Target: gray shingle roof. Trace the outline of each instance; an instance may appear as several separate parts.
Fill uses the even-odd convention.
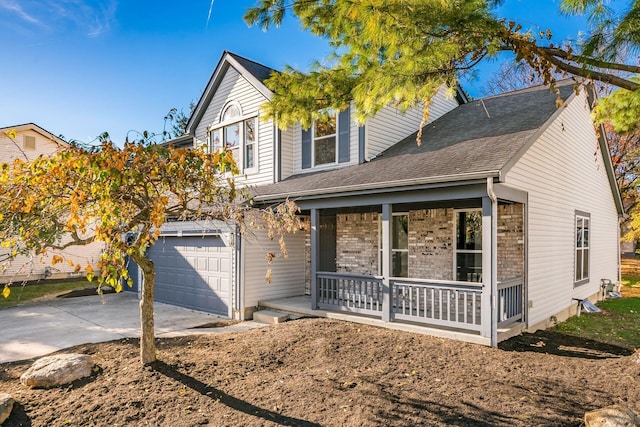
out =
[[[243,67],[257,79],[262,83],[270,77],[271,73],[278,73],[278,71],[269,67],[243,57],[231,52],[226,51],[229,55],[239,62]]]
[[[415,133],[405,138],[382,153],[370,162],[329,171],[295,175],[275,184],[256,188],[256,198],[265,200],[308,195],[337,193],[357,189],[372,189],[413,184],[418,181],[443,182],[453,180],[452,176],[470,176],[502,170],[527,144],[538,131],[557,110],[556,105],[557,95],[545,87],[537,87],[486,98],[461,105],[423,128],[422,145],[417,146]],[[561,98],[566,101],[574,91],[570,80],[558,85]]]

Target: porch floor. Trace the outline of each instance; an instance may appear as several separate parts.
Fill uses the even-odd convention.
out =
[[[261,308],[266,308],[299,315],[337,319],[357,323],[427,335],[458,340],[487,346],[491,345],[490,339],[481,336],[473,332],[463,331],[457,329],[440,327],[435,327],[399,321],[385,322],[378,318],[357,314],[351,314],[342,312],[323,310],[320,309],[316,310],[311,309],[311,298],[308,294],[290,297],[261,301],[257,304]],[[522,323],[517,323],[506,329],[498,329],[498,341],[505,340],[522,332],[523,328]]]

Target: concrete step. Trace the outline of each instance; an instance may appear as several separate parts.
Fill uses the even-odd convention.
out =
[[[268,310],[260,310],[262,311],[257,311],[253,313],[253,320],[256,321],[269,324],[278,324],[289,320],[289,315],[285,313]]]

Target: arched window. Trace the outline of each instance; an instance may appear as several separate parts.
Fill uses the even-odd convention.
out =
[[[229,104],[225,109],[222,116],[221,121],[222,122],[224,122],[240,116],[240,111],[238,107],[234,104]]]
[[[248,170],[257,166],[256,157],[257,131],[257,117],[243,117],[240,106],[235,102],[231,101],[224,107],[220,116],[219,124],[210,131],[210,146],[212,151],[223,149],[230,150],[237,164],[245,173],[254,171]]]

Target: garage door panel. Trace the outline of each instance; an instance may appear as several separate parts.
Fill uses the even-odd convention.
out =
[[[150,249],[149,254],[156,264],[156,286],[155,293],[156,301],[163,302],[222,315],[228,316],[231,291],[231,260],[232,248],[226,247],[219,237],[208,236],[204,238],[200,237],[166,237],[161,239]]]

